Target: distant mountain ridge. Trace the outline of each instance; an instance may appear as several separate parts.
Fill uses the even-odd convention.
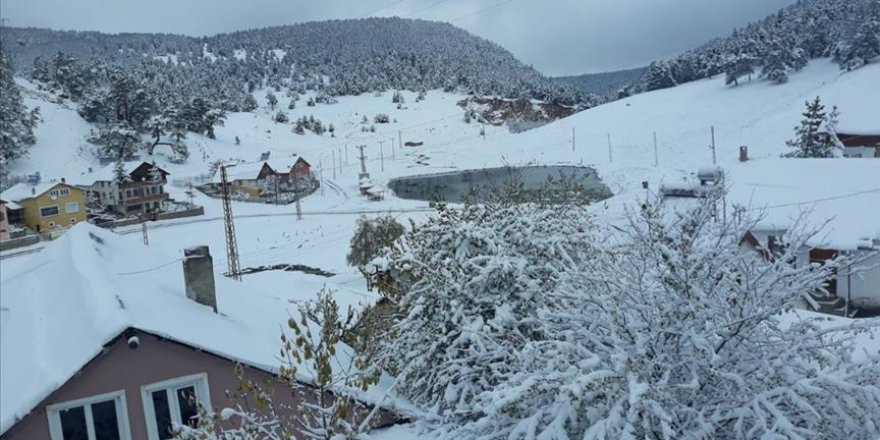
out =
[[[369,18],[365,19],[323,21],[226,33],[207,37],[192,37],[169,34],[105,34],[97,32],[58,31],[32,28],[2,28],[2,37],[19,70],[25,72],[32,70],[34,60],[50,61],[59,51],[76,58],[79,63],[92,64],[104,69],[117,70],[152,81],[156,77],[179,77],[180,81],[168,81],[162,86],[176,88],[180,94],[184,83],[210,91],[219,87],[224,93],[214,93],[213,100],[222,101],[239,94],[233,89],[246,83],[252,89],[261,83],[275,87],[318,89],[329,95],[349,95],[383,90],[402,89],[416,90],[441,88],[509,98],[535,99],[571,105],[590,103],[588,97],[568,85],[557,83],[516,59],[511,53],[498,45],[446,23],[396,18]]]
[[[562,84],[567,84],[586,94],[594,94],[615,99],[617,93],[620,89],[628,86],[641,78],[647,67],[639,67],[637,68],[606,72],[556,77],[552,80]]]

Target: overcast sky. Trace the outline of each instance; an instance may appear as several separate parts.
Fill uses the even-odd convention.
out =
[[[796,0],[0,0],[0,15],[7,25],[112,32],[165,32],[199,35],[273,25],[293,24],[306,21],[395,15],[403,17],[447,21],[497,43],[511,51],[520,59],[548,75],[563,75],[616,70],[644,65],[651,60],[674,55],[716,36],[729,34],[732,29],[772,13]]]

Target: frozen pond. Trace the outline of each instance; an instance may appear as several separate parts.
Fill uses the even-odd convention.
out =
[[[559,181],[563,179],[582,185],[591,198],[598,201],[610,197],[612,193],[599,177],[594,168],[577,166],[526,166],[522,167],[504,167],[470,170],[394,178],[387,185],[399,198],[429,201],[445,201],[455,203],[463,202],[468,195],[476,193],[476,200],[481,200],[481,196],[514,182],[520,182],[526,191],[538,191],[546,187],[551,180]]]

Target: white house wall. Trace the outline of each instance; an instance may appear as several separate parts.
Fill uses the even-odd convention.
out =
[[[840,298],[845,299],[849,296],[851,302],[855,307],[867,309],[880,309],[880,251],[856,251],[853,257],[860,262],[851,268],[852,272],[848,277],[847,268],[841,268],[838,273],[837,293]]]

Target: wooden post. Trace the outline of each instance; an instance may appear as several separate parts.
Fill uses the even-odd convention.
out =
[[[716,156],[716,150],[715,139],[714,126],[710,126],[711,139],[711,143],[710,147],[712,152],[712,161],[713,165],[717,165]]]
[[[608,133],[607,136],[608,150],[609,162],[613,162],[612,146],[610,133]]]
[[[653,132],[654,148],[654,155],[655,157],[654,166],[657,167],[659,162],[658,151],[658,147],[657,136],[656,131]]]

